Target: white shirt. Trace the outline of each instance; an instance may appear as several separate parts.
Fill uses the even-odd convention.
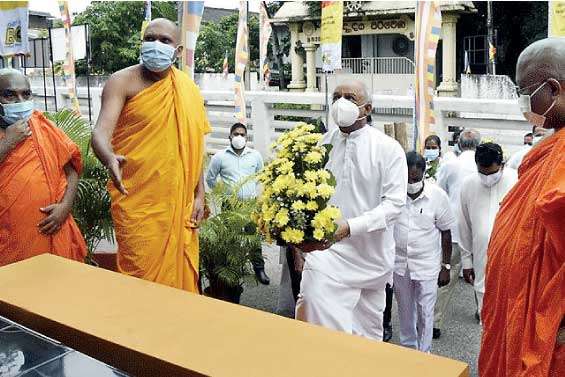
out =
[[[441,266],[442,251],[441,246],[441,231],[446,231],[455,226],[456,221],[451,208],[447,194],[435,184],[426,182],[422,194],[413,200],[407,196],[407,201],[395,226],[394,235],[396,246],[395,273],[403,277],[408,269],[411,280],[426,280],[437,279]]]
[[[391,280],[395,253],[393,227],[406,201],[407,179],[407,166],[405,154],[399,143],[373,127],[367,126],[348,135],[337,129],[326,134],[323,143],[333,145],[326,168],[332,172],[337,181],[336,190],[329,203],[340,208],[344,219],[349,222],[351,236],[334,245],[327,250],[315,251],[307,255],[305,268],[317,270],[342,283],[351,287],[365,288],[384,278]]]
[[[460,234],[460,245],[462,249],[462,265],[464,269],[474,268],[475,280],[474,287],[477,292],[485,293],[484,281],[485,269],[487,261],[487,249],[494,223],[500,204],[505,196],[517,181],[517,174],[515,170],[505,168],[499,183],[489,188],[482,184],[477,171],[474,175],[465,179],[461,190],[460,207],[457,214]]]
[[[468,176],[477,173],[474,151],[464,151],[456,158],[443,163],[438,172],[437,177],[437,184],[448,194],[452,208],[453,213],[458,213],[460,193],[463,180]],[[459,235],[457,225],[452,230],[452,241],[455,243],[459,243]]]
[[[526,145],[518,151],[513,154],[512,156],[505,165],[505,167],[508,167],[513,169],[518,170],[519,167],[523,159],[526,155],[532,148],[532,146]]]

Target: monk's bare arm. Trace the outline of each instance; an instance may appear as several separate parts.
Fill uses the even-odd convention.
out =
[[[121,74],[114,74],[108,81],[105,86],[102,93],[101,109],[99,115],[92,137],[92,146],[94,152],[103,165],[107,167],[111,178],[116,188],[123,194],[128,194],[122,183],[121,174],[121,168],[127,159],[123,156],[119,156],[115,155],[111,145],[111,139],[118,120],[127,98],[126,88],[128,84],[125,75]]]
[[[70,162],[64,166],[64,170],[67,181],[67,187],[64,195],[60,203],[64,205],[69,209],[69,213],[72,208],[76,195],[78,187],[79,177],[77,172]]]
[[[205,211],[205,195],[204,176],[202,171],[200,176],[199,181],[195,189],[194,196],[194,200],[193,209],[191,217],[191,226],[195,228],[199,226],[200,222],[203,220]]]

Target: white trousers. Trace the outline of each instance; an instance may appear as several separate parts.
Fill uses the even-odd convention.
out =
[[[431,352],[431,347],[433,334],[434,312],[434,308],[437,297],[437,279],[421,281],[411,279],[408,269],[403,277],[394,273],[394,294],[397,300],[400,325],[400,329],[399,333],[401,345],[406,347],[415,349],[425,352]]]
[[[306,269],[302,273],[301,290],[296,307],[296,319],[328,328],[381,341],[383,334],[383,313],[385,306],[385,291],[386,279],[375,285],[375,289],[365,289],[349,287],[338,282],[318,271]]]

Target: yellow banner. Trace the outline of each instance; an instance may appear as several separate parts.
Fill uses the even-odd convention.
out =
[[[549,8],[548,17],[548,37],[565,37],[565,1],[549,1],[548,4]]]
[[[343,2],[339,1],[322,1],[322,8],[321,31],[321,43],[341,43],[343,20]]]

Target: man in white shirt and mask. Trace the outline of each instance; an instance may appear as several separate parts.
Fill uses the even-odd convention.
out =
[[[485,286],[485,269],[487,261],[487,249],[496,216],[498,212],[500,203],[517,181],[517,172],[513,169],[505,169],[503,163],[503,155],[502,148],[496,143],[485,143],[478,146],[476,150],[475,159],[478,172],[466,178],[463,182],[458,213],[459,239],[464,277],[467,282],[474,285],[479,314],[481,312]]]
[[[344,220],[338,221],[338,228],[335,235],[337,242],[325,250],[318,250],[307,254],[302,276],[301,290],[296,307],[296,319],[376,340],[383,340],[383,311],[385,307],[385,285],[392,282],[395,251],[393,232],[394,225],[406,201],[407,175],[407,165],[404,151],[398,142],[368,124],[366,119],[372,110],[371,99],[364,84],[356,80],[335,88],[331,110],[332,116],[339,128],[327,133],[323,143],[333,145],[326,168],[332,172],[337,182],[336,189],[330,203],[340,208]]]
[[[394,279],[394,291],[397,299],[400,324],[400,342],[403,346],[430,353],[432,343],[434,312],[438,286],[446,286],[450,282],[451,254],[452,250],[451,229],[455,224],[455,218],[452,212],[447,194],[435,184],[423,179],[427,161],[415,151],[406,154],[408,170],[407,202],[394,229],[394,234],[396,245],[396,253]]]
[[[471,175],[476,174],[475,153],[475,149],[480,143],[480,135],[478,131],[474,130],[464,130],[460,133],[458,144],[461,154],[455,159],[445,162],[439,170],[437,176],[437,184],[448,194],[454,215],[459,207],[459,203],[460,193],[463,181],[466,177]],[[439,288],[434,317],[434,339],[440,338],[441,333],[441,329],[443,325],[443,320],[461,270],[461,251],[459,243],[459,236],[457,226],[452,227],[452,238],[453,244],[451,278],[450,282],[447,286]]]
[[[543,139],[545,138],[549,130],[539,126],[533,126],[532,132],[533,136],[532,144],[526,145],[521,149],[512,155],[512,156],[505,165],[505,167],[514,169],[518,170],[519,166],[526,155],[531,149]]]

